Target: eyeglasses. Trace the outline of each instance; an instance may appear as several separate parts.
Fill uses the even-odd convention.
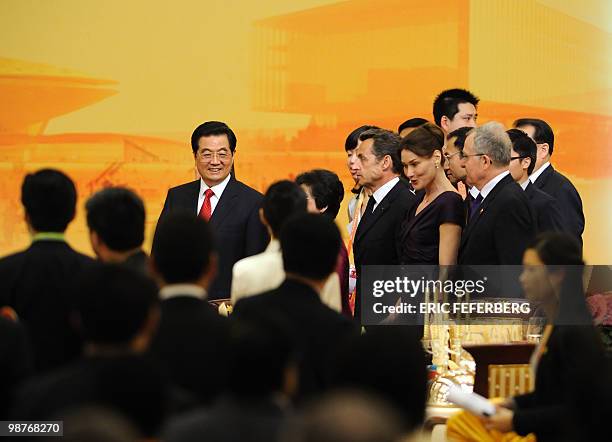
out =
[[[529,158],[529,156],[513,156],[515,157],[510,157],[510,161],[515,160],[527,158]]]
[[[466,154],[462,151],[460,151],[460,157],[461,159],[465,159],[469,157],[483,156],[488,155],[483,153],[471,154]]]
[[[218,160],[222,162],[228,160],[231,156],[231,154],[226,152],[217,152],[203,151],[197,153],[197,156],[199,160],[204,162],[208,162],[212,161],[215,156],[216,156]]]
[[[449,155],[450,154],[444,153],[444,157],[448,160],[449,160],[454,156],[462,153],[460,152],[462,151],[458,151],[454,153]]]

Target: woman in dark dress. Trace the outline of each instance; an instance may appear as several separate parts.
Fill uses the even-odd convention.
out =
[[[531,358],[532,367],[535,374],[535,388],[533,392],[507,399],[490,418],[479,419],[466,413],[457,414],[448,421],[448,437],[453,440],[474,440],[475,433],[483,436],[477,440],[485,440],[484,433],[491,430],[503,433],[487,440],[511,440],[506,433],[514,432],[522,436],[534,434],[538,442],[557,441],[584,441],[609,440],[609,434],[602,434],[604,430],[609,431],[611,382],[610,375],[610,362],[605,360],[600,338],[594,327],[586,305],[583,284],[583,264],[580,244],[567,234],[549,232],[540,235],[526,250],[523,259],[523,270],[520,280],[527,299],[542,306],[546,316],[547,324],[540,341]]]
[[[405,174],[415,190],[424,190],[417,205],[410,210],[399,231],[397,245],[401,264],[456,265],[462,229],[465,217],[463,200],[446,176],[443,167],[443,155],[444,135],[441,129],[433,124],[427,123],[408,134],[402,141],[401,158]]]
[[[323,169],[316,169],[300,174],[296,179],[296,183],[300,185],[306,194],[308,206],[308,211],[312,213],[319,213],[335,219],[339,211],[341,203],[344,197],[344,188],[336,173]],[[348,285],[349,265],[348,252],[346,246],[342,243],[339,255],[336,271],[338,275],[340,284],[341,305],[342,313],[348,317],[352,317],[352,312],[349,303],[349,290]]]

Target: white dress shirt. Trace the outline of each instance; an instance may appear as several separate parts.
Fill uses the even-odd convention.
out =
[[[210,188],[215,194],[211,197],[211,215],[213,214],[219,200],[221,196],[228,184],[232,174],[228,174],[228,176],[220,183],[211,187],[206,184],[202,178],[200,180],[200,190],[198,200],[197,213],[199,214],[205,199],[205,191]]]
[[[530,181],[528,178],[527,180],[526,180],[522,183],[520,185],[524,191],[525,189],[526,191],[527,186],[529,185]]]
[[[200,286],[193,284],[186,283],[184,284],[171,284],[164,286],[159,293],[161,301],[179,296],[189,296],[204,300],[208,297],[205,289]]]
[[[546,168],[550,166],[550,162],[546,162],[536,171],[533,172],[529,178],[529,179],[532,183],[536,183],[535,182],[540,175],[544,172]]]
[[[399,181],[399,177],[395,177],[383,185],[377,190],[373,193],[371,197],[373,197],[375,201],[372,211],[375,211],[379,204],[384,198],[393,188]]]
[[[496,176],[484,185],[480,192],[483,198],[483,201],[498,183],[506,176],[511,172],[507,170]]]
[[[264,252],[243,259],[234,264],[231,291],[231,298],[233,306],[240,299],[278,288],[285,279],[280,242],[276,239],[272,239]],[[320,294],[321,301],[336,312],[341,312],[341,303],[340,284],[338,274],[334,271],[328,278]]]

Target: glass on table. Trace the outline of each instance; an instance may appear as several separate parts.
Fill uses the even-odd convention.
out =
[[[526,341],[532,343],[539,343],[540,339],[541,339],[546,322],[546,319],[541,317],[532,317],[528,319],[526,331]]]

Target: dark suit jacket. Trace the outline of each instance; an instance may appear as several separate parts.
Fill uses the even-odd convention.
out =
[[[225,396],[219,399],[212,408],[207,410],[200,410],[180,417],[170,422],[165,431],[162,440],[169,442],[196,442],[200,441],[215,442],[258,442],[262,441],[273,442],[280,439],[279,435],[281,427],[284,422],[285,412],[270,399],[257,398],[248,400],[229,396]]]
[[[236,305],[231,319],[254,322],[267,321],[269,317],[277,318],[285,323],[296,350],[300,356],[299,365],[300,379],[298,401],[321,392],[331,384],[332,365],[337,349],[346,338],[356,335],[358,331],[353,322],[323,304],[319,296],[310,286],[287,278],[277,289],[239,300]]]
[[[0,316],[0,399],[0,419],[4,420],[8,419],[8,413],[12,405],[13,397],[16,387],[31,374],[31,363],[28,344],[23,327],[18,323]]]
[[[236,180],[232,176],[219,201],[209,221],[215,237],[219,261],[218,275],[211,285],[208,293],[209,299],[221,299],[230,297],[233,265],[242,258],[263,252],[269,241],[267,231],[259,219],[259,210],[263,196],[259,192]],[[200,189],[200,179],[169,189],[160,218],[173,211],[190,211],[197,214],[198,197]]]
[[[547,232],[552,231],[563,232],[565,229],[563,222],[563,218],[557,202],[549,195],[536,187],[533,183],[529,182],[525,190],[525,193],[533,207],[537,223],[537,232]]]
[[[407,213],[417,201],[415,194],[411,192],[410,187],[400,180],[377,206],[374,212],[364,215],[357,228],[353,250],[357,274],[357,294],[355,302],[355,318],[359,321],[361,313],[361,291],[360,276],[363,265],[399,265],[396,243],[396,235],[399,231],[400,226]]]
[[[515,397],[516,408],[513,420],[514,430],[522,436],[534,431],[538,441],[587,440],[604,440],[588,437],[586,431],[598,430],[587,424],[588,420],[594,420],[594,426],[604,427],[609,416],[609,395],[610,389],[609,364],[604,361],[601,343],[595,329],[591,327],[577,326],[555,326],[537,367],[535,387],[533,392]]]
[[[522,188],[508,174],[497,184],[482,202],[478,211],[469,221],[462,233],[458,259],[458,263],[462,265],[521,265],[523,254],[529,242],[536,235],[536,225],[533,210]]]
[[[147,276],[149,275],[148,262],[148,258],[147,254],[143,251],[139,250],[125,259],[122,265],[136,272]]]
[[[582,234],[584,230],[585,222],[581,198],[573,184],[563,175],[558,172],[550,165],[542,173],[535,182],[535,186],[549,195],[554,198],[557,202],[562,214],[565,226],[564,230],[573,235],[582,243]]]
[[[78,356],[80,352],[80,339],[71,324],[71,299],[74,283],[84,268],[95,263],[92,259],[75,251],[66,242],[50,240],[37,240],[26,250],[4,258],[0,260],[0,306],[9,304],[17,313],[21,322],[25,325],[32,347],[35,371],[45,371],[59,366]]]
[[[197,396],[201,402],[208,404],[225,388],[226,360],[226,351],[229,339],[229,322],[215,311],[206,301],[190,296],[177,296],[161,301],[161,319],[157,333],[150,347],[151,357],[157,361],[165,374],[177,385]]]
[[[67,413],[80,409],[84,406],[97,405],[107,408],[124,416],[146,436],[151,437],[156,435],[163,421],[171,396],[169,387],[164,383],[163,378],[154,365],[142,357],[134,355],[123,355],[112,357],[86,357],[60,369],[32,379],[20,389],[12,417],[16,420],[63,420]]]

